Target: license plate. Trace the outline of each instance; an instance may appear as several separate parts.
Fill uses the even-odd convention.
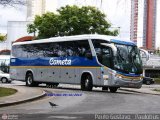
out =
[[[129,86],[134,86],[134,84],[133,83],[129,83]]]

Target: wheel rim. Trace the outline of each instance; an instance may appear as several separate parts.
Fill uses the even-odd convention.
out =
[[[31,85],[32,83],[32,77],[30,75],[27,80],[28,85]]]
[[[6,83],[7,81],[7,79],[6,78],[2,78],[2,83]]]
[[[85,87],[87,87],[89,83],[89,79],[87,78],[85,81]]]

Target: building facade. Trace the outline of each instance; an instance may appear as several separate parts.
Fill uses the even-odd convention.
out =
[[[144,13],[142,12],[144,12],[143,5],[144,7],[143,3],[144,5],[144,0],[131,0],[131,12],[130,16],[131,14],[130,21],[130,40],[131,40],[136,43],[139,47],[142,47],[143,39],[143,17],[142,17]]]
[[[33,21],[36,15],[40,15],[40,16],[45,13],[48,12],[56,12],[57,6],[57,0],[27,0],[27,21]]]
[[[27,0],[27,20],[33,20],[36,14],[37,15],[41,15],[45,13],[45,7],[46,1],[44,0]]]
[[[138,23],[138,0],[131,0],[131,16],[130,31],[130,38],[133,42],[137,43],[137,37]]]
[[[156,19],[157,13],[156,15],[157,7],[157,0],[144,0],[144,13],[143,28],[143,47],[149,50],[153,50],[156,49]]]

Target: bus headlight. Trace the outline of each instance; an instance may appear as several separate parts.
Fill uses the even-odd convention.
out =
[[[121,79],[122,79],[122,76],[116,75],[116,78]]]
[[[112,74],[116,74],[115,75],[118,73],[114,70],[112,70]]]
[[[143,80],[142,76],[141,78],[140,76],[140,81]]]

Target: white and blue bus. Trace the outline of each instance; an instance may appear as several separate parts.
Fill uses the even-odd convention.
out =
[[[81,85],[81,89],[84,90],[91,91],[93,87],[101,87],[105,90],[109,88],[110,92],[116,92],[118,88],[123,87],[141,88],[142,84],[142,63],[139,50],[133,42],[120,40],[110,36],[100,35],[77,35],[75,36],[57,37],[46,39],[38,40],[23,42],[13,43],[12,48],[11,54],[10,71],[11,79],[25,81],[27,86],[36,86],[40,83],[52,84],[53,85],[58,86],[59,83],[70,84],[76,84]]]

